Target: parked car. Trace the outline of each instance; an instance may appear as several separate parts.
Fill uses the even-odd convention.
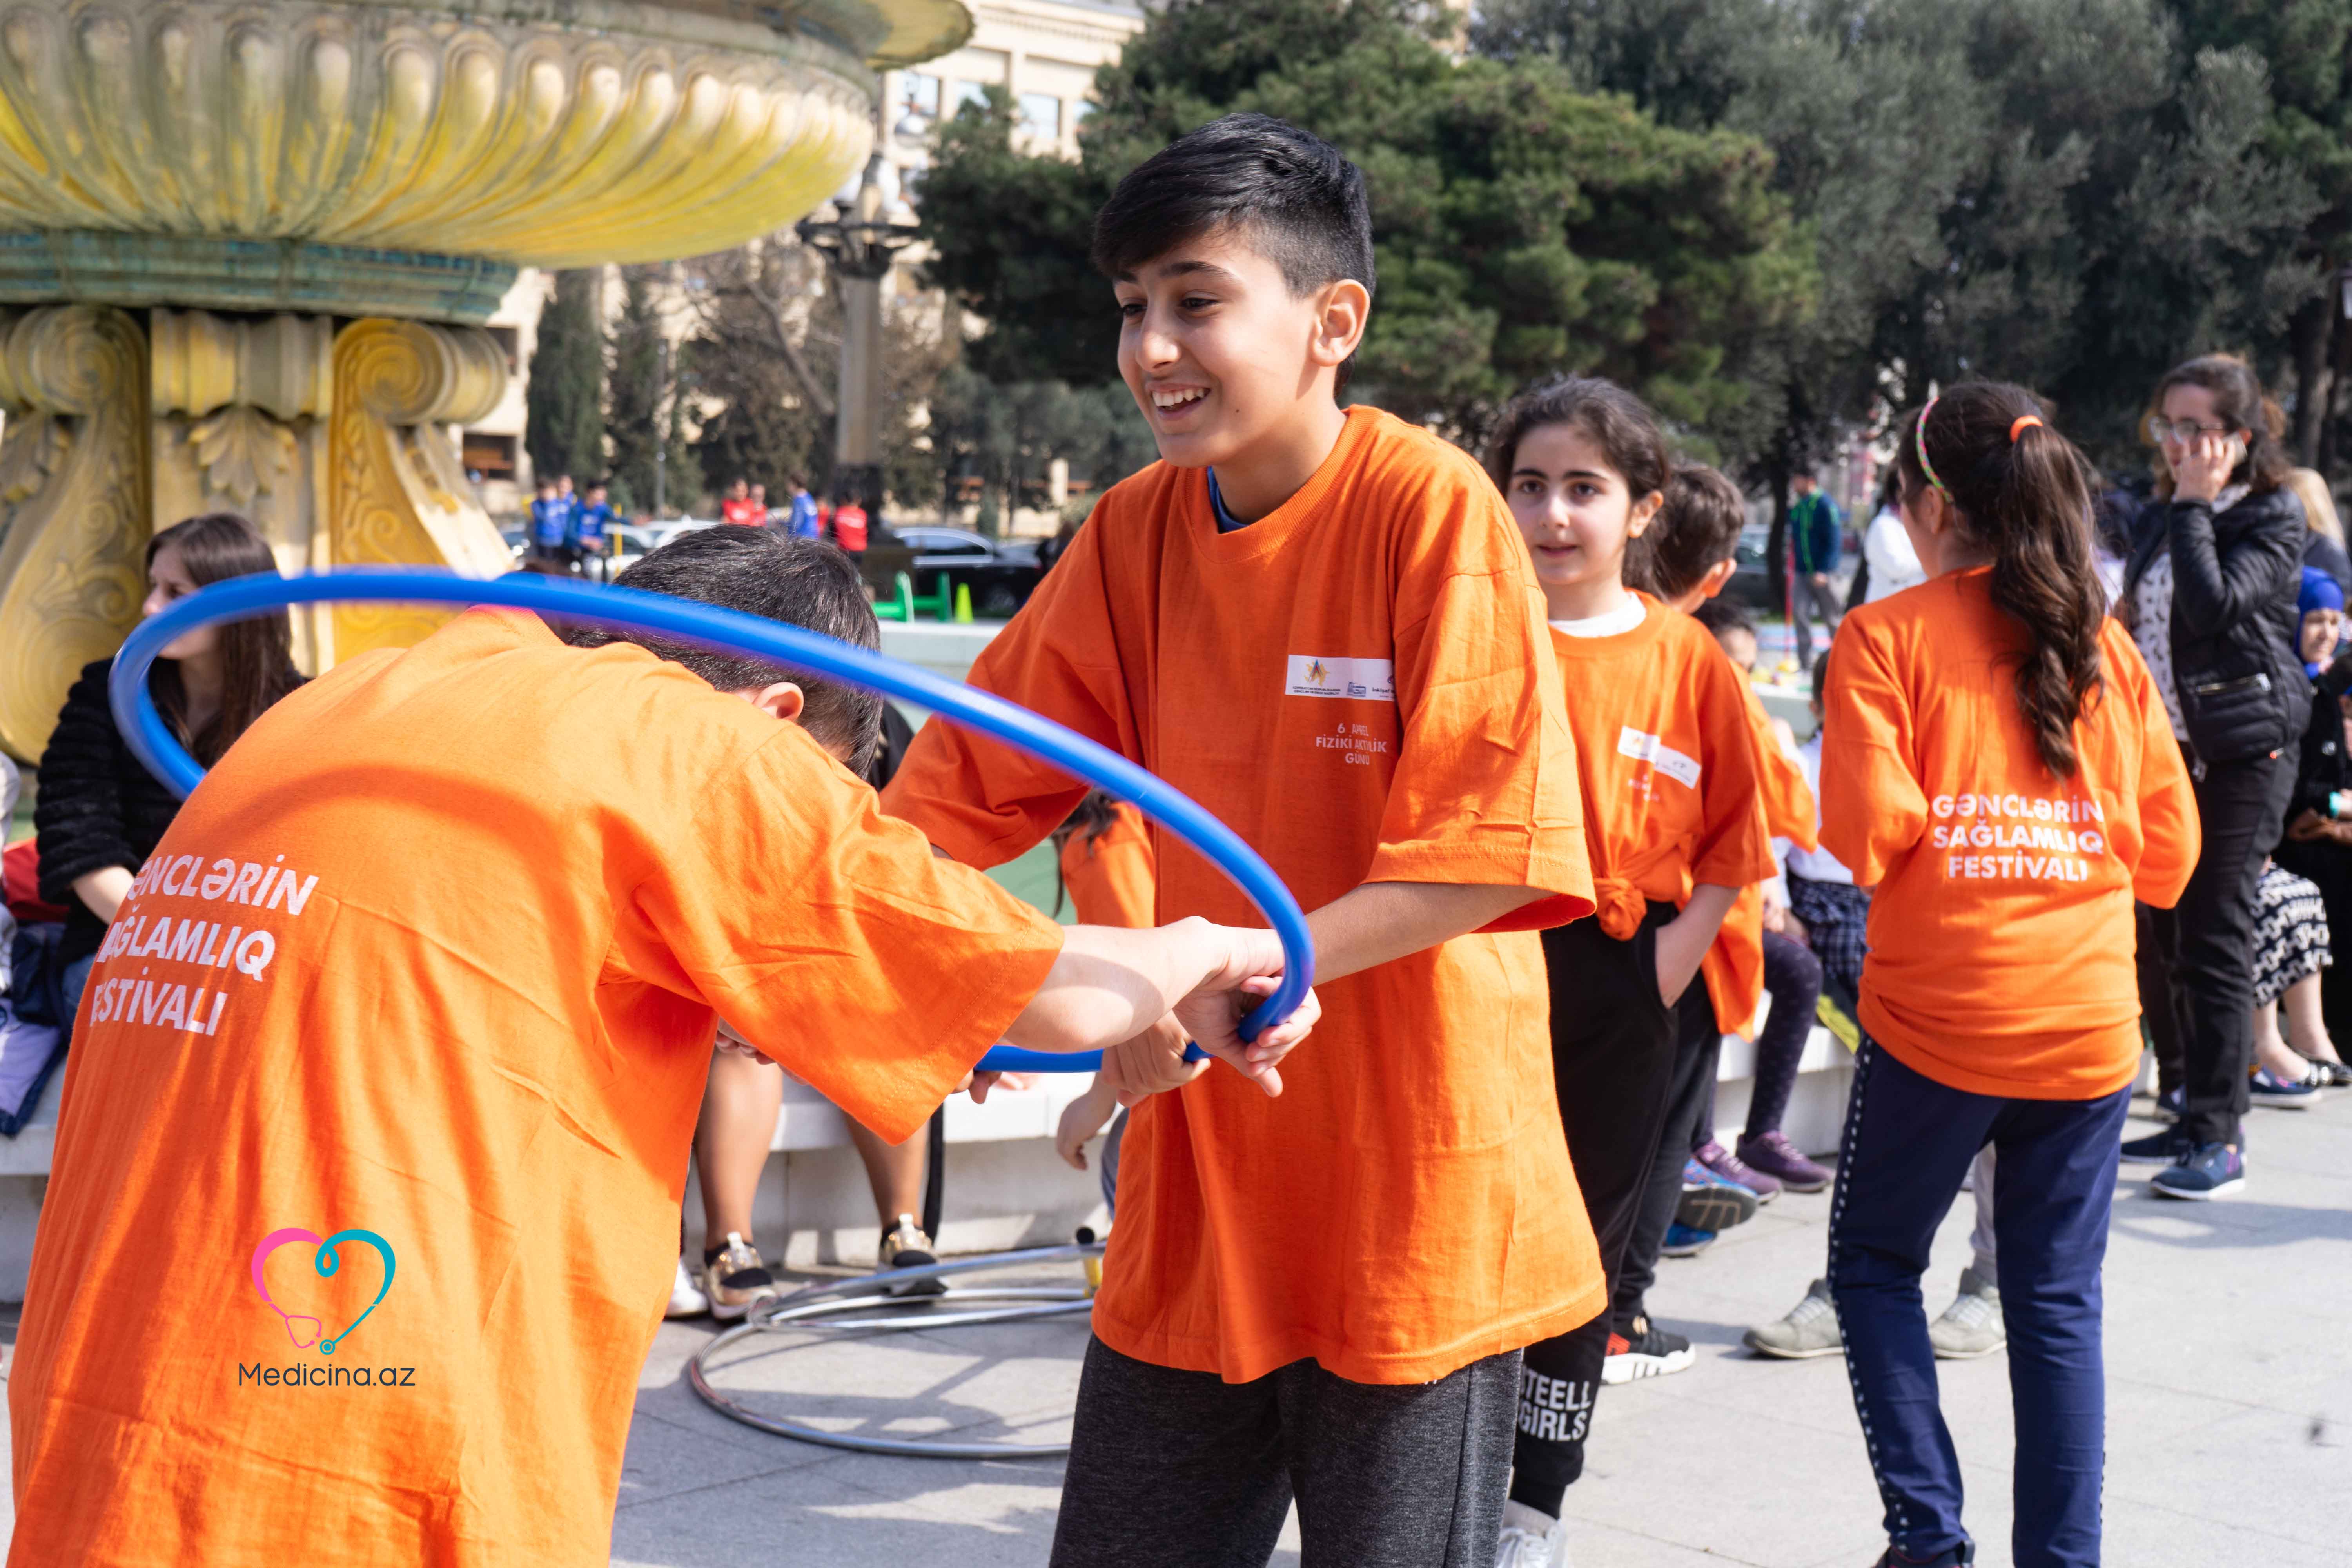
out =
[[[1009,617],[1024,605],[1044,574],[1034,542],[998,542],[974,532],[954,528],[918,526],[893,528],[892,531],[915,554],[908,570],[919,594],[932,594],[940,575],[945,573],[954,588],[970,587],[974,614],[992,618]]]
[[[1753,611],[1767,615],[1782,613],[1785,607],[1774,595],[1768,568],[1769,534],[1769,524],[1751,524],[1742,528],[1736,545],[1735,572],[1723,589],[1722,598]]]

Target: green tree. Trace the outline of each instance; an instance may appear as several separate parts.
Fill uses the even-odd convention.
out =
[[[1733,433],[1755,427],[1755,354],[1810,307],[1813,284],[1809,248],[1771,185],[1770,154],[1749,137],[1664,128],[1622,100],[1579,92],[1568,70],[1549,58],[1454,60],[1433,46],[1422,6],[1394,0],[1176,0],[1152,11],[1117,64],[1101,69],[1076,163],[1017,153],[1011,110],[1000,98],[950,122],[920,195],[934,279],[989,323],[971,359],[991,379],[1098,383],[1115,374],[1116,319],[1108,287],[1086,262],[1092,215],[1122,174],[1174,137],[1228,110],[1257,110],[1294,121],[1334,142],[1364,169],[1371,198],[1379,279],[1376,304],[1350,395],[1475,440],[1500,400],[1527,377],[1559,368],[1609,374],[1633,386],[1677,422]]]
[[[655,290],[665,279],[667,268],[656,265],[623,268],[624,306],[613,327],[606,428],[612,448],[611,477],[614,504],[628,513],[650,513],[658,500],[667,508],[691,505],[699,489],[698,470],[677,415],[675,349],[667,341]]]
[[[594,269],[556,272],[553,295],[541,310],[526,394],[526,447],[537,475],[551,479],[568,472],[583,482],[602,474],[605,464],[604,396],[605,358],[604,335],[599,303],[601,275]]]
[[[929,436],[950,500],[963,479],[982,482],[982,518],[1003,518],[1013,506],[1044,507],[1048,498],[1049,464],[1058,458],[1067,463],[1071,480],[1097,493],[1151,462],[1158,455],[1150,432],[1123,383],[1074,387],[1064,382],[992,383],[961,362],[947,367],[937,380],[929,405]]]

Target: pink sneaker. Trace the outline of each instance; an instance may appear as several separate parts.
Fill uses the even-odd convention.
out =
[[[1751,1169],[1770,1175],[1790,1190],[1801,1193],[1816,1193],[1830,1185],[1834,1173],[1803,1155],[1780,1131],[1776,1130],[1752,1139],[1743,1139],[1737,1155]]]
[[[1781,1190],[1782,1184],[1769,1173],[1754,1168],[1715,1141],[1711,1140],[1694,1152],[1693,1158],[1718,1177],[1748,1189],[1754,1194],[1759,1205],[1770,1202]]]

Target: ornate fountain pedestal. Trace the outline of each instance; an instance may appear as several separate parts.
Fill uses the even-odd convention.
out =
[[[286,567],[367,562],[435,563],[481,575],[506,570],[509,556],[466,481],[448,430],[487,414],[505,387],[505,353],[480,327],[523,266],[573,267],[705,254],[790,225],[867,157],[877,67],[909,63],[957,47],[971,25],[959,0],[507,0],[492,11],[461,0],[0,0],[0,749],[36,761],[69,682],[84,663],[110,655],[139,613],[146,542],[155,529],[204,510],[239,510],[259,525]],[[393,606],[307,611],[296,629],[306,668],[417,637],[439,617]]]

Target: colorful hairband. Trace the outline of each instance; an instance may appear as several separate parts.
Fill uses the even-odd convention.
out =
[[[1949,501],[1953,500],[1952,494],[1936,473],[1928,458],[1925,441],[1925,431],[1928,417],[1938,400],[1938,396],[1931,396],[1921,411],[1915,432],[1915,449],[1920,466],[1929,483]]]
[[[2010,427],[2010,438],[2012,444],[2018,440],[2023,429],[2037,426],[2046,427],[2042,419],[2038,416],[2028,414],[2018,417]]]

